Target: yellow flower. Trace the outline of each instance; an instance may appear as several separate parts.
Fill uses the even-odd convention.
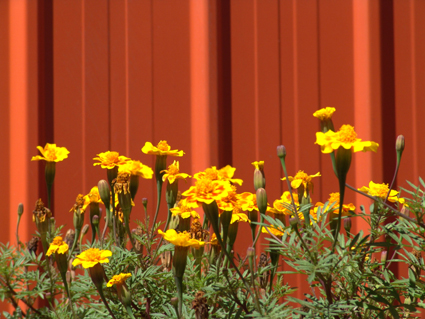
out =
[[[213,180],[228,181],[234,184],[239,184],[237,185],[241,186],[243,182],[241,179],[234,179],[232,178],[236,169],[237,168],[234,168],[229,165],[227,165],[219,170],[214,166],[210,167],[212,168],[207,168],[205,171],[194,174],[194,178],[198,180],[205,179]]]
[[[192,176],[185,173],[180,173],[179,170],[179,163],[178,161],[174,161],[168,168],[168,170],[162,170],[161,173],[164,172],[166,172],[165,173],[162,178],[164,182],[168,179],[168,181],[171,185],[176,179],[185,179]]]
[[[283,214],[290,215],[293,213],[292,212],[289,208],[288,210],[288,206],[289,204],[292,208],[292,200],[289,191],[285,191],[282,195],[280,200],[275,200],[273,204],[273,208],[276,209],[272,212],[277,213]],[[294,193],[293,194],[294,202],[297,207],[299,206],[298,199],[298,195]]]
[[[315,143],[320,145],[322,153],[330,153],[336,150],[340,147],[347,149],[352,149],[353,152],[364,151],[372,151],[376,152],[379,144],[372,141],[363,141],[357,138],[357,134],[352,126],[348,125],[342,125],[338,132],[334,132],[330,130],[325,133],[319,132],[316,133],[316,141]]]
[[[107,287],[111,287],[115,284],[120,285],[124,284],[125,280],[132,276],[131,273],[120,273],[119,275],[115,275],[111,278],[107,284]]]
[[[317,118],[322,121],[324,120],[331,119],[334,112],[335,112],[335,108],[331,107],[325,107],[327,108],[323,108],[313,113],[313,116]]]
[[[361,188],[359,190],[372,196],[377,197],[383,199],[385,199],[389,191],[389,185],[384,183],[382,184],[377,184],[370,180],[369,187],[364,186]],[[389,195],[388,200],[392,202],[401,202],[398,198],[398,196],[399,192],[395,190],[391,190]]]
[[[334,213],[339,214],[339,210],[340,194],[339,192],[334,192],[336,193],[331,193],[329,199],[328,198],[329,204],[335,203],[335,205],[333,207]],[[343,216],[348,216],[350,211],[354,211],[355,210],[355,206],[351,203],[349,204],[343,204],[343,207],[342,212]]]
[[[267,226],[267,227],[271,234],[276,235],[274,236],[282,237],[284,233],[284,230],[281,228],[274,228],[276,227],[269,225],[271,226]],[[266,233],[267,234],[269,233],[265,227],[262,228],[262,233]]]
[[[240,206],[243,211],[251,211],[255,210],[257,211],[259,210],[257,204],[256,198],[256,194],[254,194],[249,192],[245,192],[238,195],[239,201]]]
[[[187,232],[186,231],[177,233],[176,230],[172,229],[168,229],[165,233],[158,229],[158,233],[163,236],[164,239],[173,244],[176,246],[185,247],[193,247],[197,249],[205,245],[205,242],[195,239],[191,238],[191,234]]]
[[[31,161],[44,160],[50,162],[57,162],[62,161],[67,158],[68,158],[68,154],[71,153],[64,147],[57,147],[56,144],[51,144],[47,143],[43,149],[41,146],[37,146],[37,148],[43,156],[38,155],[31,158]]]
[[[202,202],[208,204],[212,203],[215,200],[219,200],[222,198],[227,196],[229,191],[231,191],[230,184],[226,182],[215,180],[214,181],[207,179],[201,179],[196,182],[195,186],[190,187],[189,190],[185,191],[182,195],[187,197],[188,202],[194,202],[192,201]]]
[[[108,250],[100,250],[96,248],[89,248],[89,249],[76,256],[72,264],[74,267],[78,265],[82,265],[84,269],[85,268],[90,268],[94,266],[99,263],[108,263],[109,261],[108,257],[112,256],[112,252]]]
[[[239,201],[239,197],[236,192],[236,187],[232,185],[231,185],[229,189],[228,190],[227,196],[221,198],[216,201],[219,209],[225,211],[232,211],[234,210],[236,206],[240,206]]]
[[[97,165],[101,165],[101,168],[105,168],[110,169],[114,168],[116,166],[124,165],[126,162],[130,160],[130,159],[124,156],[120,156],[118,152],[109,151],[102,153],[96,155],[99,156],[92,159],[97,160],[101,162],[92,164],[95,166]]]
[[[53,253],[56,253],[63,254],[67,253],[69,248],[67,244],[62,240],[62,237],[58,236],[56,237],[55,237],[48,250],[46,254],[48,256],[49,256]]]
[[[142,153],[153,155],[168,156],[177,156],[182,157],[185,153],[182,151],[174,150],[170,150],[171,148],[167,143],[167,141],[161,140],[156,147],[151,144],[153,143],[148,142],[147,141],[142,149]]]
[[[84,196],[84,202],[83,206],[81,210],[84,213],[87,207],[90,203],[103,203],[101,199],[100,194],[98,188],[98,186],[94,186],[88,194]]]
[[[194,205],[188,205],[188,203],[186,199],[182,200],[181,199],[176,207],[169,210],[171,211],[173,216],[180,216],[184,219],[192,217],[195,218],[200,218],[199,214],[191,207]]]
[[[242,221],[246,222],[250,222],[247,215],[241,211],[241,208],[235,208],[235,210],[233,211],[231,219],[230,224],[232,224],[236,222],[240,222]]]
[[[255,168],[255,169],[259,170],[263,170],[264,168],[264,161],[255,161],[251,163]]]
[[[309,175],[305,173],[306,172],[300,170],[294,177],[289,176],[288,178],[291,183],[291,187],[295,189],[297,189],[302,186],[302,190],[304,191],[304,196],[307,197],[307,192],[309,192],[313,190],[313,183],[311,182],[312,178],[321,176],[319,172],[314,175]],[[282,180],[286,180],[285,176]]]
[[[140,176],[141,177],[145,179],[152,179],[153,175],[153,170],[149,167],[143,164],[139,161],[128,160],[123,164],[119,166],[119,172],[124,171],[128,172],[132,175]]]

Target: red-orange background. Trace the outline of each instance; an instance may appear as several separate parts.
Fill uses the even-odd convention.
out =
[[[406,138],[406,148],[396,186],[406,186],[405,180],[417,182],[419,176],[425,177],[425,169],[420,160],[425,154],[425,135],[421,125],[425,115],[423,85],[425,78],[425,2],[420,0],[98,0],[32,0],[0,0],[0,145],[5,152],[0,160],[3,228],[0,241],[15,243],[16,211],[19,202],[24,203],[25,211],[21,225],[20,239],[27,242],[36,228],[30,220],[36,198],[46,199],[43,163],[30,162],[30,157],[37,154],[36,146],[48,142],[67,147],[70,152],[69,158],[57,165],[53,210],[57,223],[72,227],[72,218],[68,212],[79,192],[85,194],[107,174],[100,167],[93,167],[93,156],[107,150],[113,150],[154,167],[154,158],[140,152],[145,141],[167,140],[173,149],[182,149],[187,153],[180,161],[181,171],[193,174],[212,165],[220,167],[229,164],[237,168],[236,177],[245,181],[239,191],[253,191],[251,161],[265,160],[269,203],[279,197],[287,186],[279,180],[283,175],[276,153],[276,145],[286,145],[289,176],[301,169],[311,174],[321,172],[323,176],[315,180],[314,199],[325,201],[329,193],[337,190],[329,158],[321,154],[314,140],[320,124],[311,114],[320,107],[331,106],[338,108],[334,118],[335,125],[353,124],[361,138],[381,144],[377,154],[364,153],[355,155],[347,182],[359,188],[370,181],[391,183],[395,162],[395,137],[402,133]],[[154,210],[155,186],[153,181],[141,181],[132,219],[142,219],[141,198],[148,197],[150,213]],[[244,225],[237,241],[237,249],[244,255],[250,239],[248,227]],[[347,201],[368,207],[369,202],[349,191]],[[307,285],[301,277],[289,279],[291,284],[302,287]],[[363,229],[364,223],[354,222],[355,230]],[[165,218],[165,200],[160,218]]]

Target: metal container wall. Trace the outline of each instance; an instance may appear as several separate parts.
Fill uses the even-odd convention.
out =
[[[289,176],[301,169],[310,174],[321,172],[322,177],[315,179],[314,201],[326,201],[329,193],[338,189],[328,156],[322,155],[314,141],[320,124],[311,114],[320,107],[331,106],[338,108],[333,120],[336,125],[353,124],[362,139],[380,143],[378,153],[355,154],[347,182],[356,187],[367,185],[370,181],[391,183],[395,165],[395,137],[402,133],[406,138],[406,148],[396,186],[406,186],[406,179],[417,184],[419,176],[425,177],[425,168],[421,161],[425,154],[425,136],[422,122],[425,118],[425,0],[167,0],[56,0],[0,0],[0,144],[6,155],[0,159],[0,193],[3,197],[2,229],[0,241],[15,243],[16,212],[19,201],[24,203],[25,210],[20,230],[21,241],[27,242],[35,230],[31,215],[36,198],[46,199],[43,163],[30,162],[31,156],[37,155],[36,146],[48,142],[67,147],[70,152],[69,158],[57,164],[53,204],[53,211],[57,223],[72,227],[72,216],[68,212],[79,193],[86,194],[101,179],[106,179],[105,171],[93,165],[93,156],[111,149],[153,167],[155,157],[142,154],[141,149],[146,141],[156,143],[165,138],[174,149],[182,149],[187,153],[180,161],[181,171],[193,174],[212,165],[220,167],[230,164],[237,168],[236,177],[245,181],[239,191],[252,191],[253,161],[265,160],[269,203],[280,196],[287,186],[279,179],[283,176],[276,153],[276,145],[286,145]],[[133,219],[142,219],[141,197],[148,197],[150,214],[154,209],[156,189],[154,181],[141,181]],[[243,225],[237,239],[237,250],[244,256],[250,238],[248,226]],[[309,290],[303,277],[292,277],[287,281],[301,288],[299,294]],[[368,207],[370,202],[348,191],[347,201]],[[360,221],[354,221],[354,230],[358,231],[366,225]],[[396,269],[402,277],[407,269]],[[163,209],[160,216],[164,220],[167,212]],[[182,189],[191,184],[180,182]]]

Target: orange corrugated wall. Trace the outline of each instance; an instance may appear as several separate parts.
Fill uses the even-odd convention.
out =
[[[348,178],[350,184],[359,187],[373,181],[390,183],[395,163],[394,145],[397,134],[405,134],[406,146],[397,186],[406,186],[405,180],[417,182],[418,176],[425,176],[425,168],[421,161],[425,154],[425,136],[422,122],[425,118],[425,91],[423,87],[425,76],[425,0],[195,0],[71,0],[51,1],[2,0],[0,5],[0,144],[4,152],[0,160],[3,228],[0,234],[0,241],[15,243],[16,210],[19,202],[24,202],[25,211],[21,225],[21,241],[28,241],[35,229],[30,217],[37,197],[46,198],[43,163],[30,162],[30,157],[37,154],[36,146],[48,142],[67,147],[71,152],[68,159],[58,164],[54,192],[54,215],[58,223],[72,227],[72,218],[68,212],[78,193],[86,193],[101,179],[106,178],[105,171],[92,165],[94,155],[107,150],[114,150],[154,167],[154,158],[140,152],[146,140],[155,143],[165,138],[173,148],[182,149],[187,153],[181,160],[181,170],[192,174],[212,165],[221,167],[229,163],[237,168],[236,177],[246,180],[239,191],[253,191],[251,161],[265,160],[269,203],[287,189],[280,180],[282,173],[276,154],[276,145],[286,145],[289,176],[301,169],[312,174],[320,171],[323,176],[315,181],[314,199],[325,201],[329,193],[336,190],[336,183],[328,157],[322,155],[314,142],[320,124],[311,114],[320,107],[331,106],[338,108],[334,120],[337,126],[346,123],[354,124],[360,137],[376,141],[381,145],[377,154],[356,154]],[[140,197],[150,198],[150,213],[154,210],[155,182],[142,181],[133,218],[142,219]],[[237,247],[242,255],[247,249],[248,227],[244,225],[237,241]],[[292,277],[289,282],[307,292],[304,278]],[[367,201],[348,191],[348,201],[368,205]],[[358,231],[365,225],[357,222],[354,227]],[[406,269],[399,269],[402,276]]]

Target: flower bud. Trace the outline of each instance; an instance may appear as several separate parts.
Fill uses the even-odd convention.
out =
[[[284,145],[281,145],[277,147],[277,155],[280,159],[281,158],[285,159],[286,155],[286,149]]]
[[[399,152],[403,152],[403,151],[405,147],[405,139],[403,135],[399,135],[397,138],[396,143],[396,151]]]
[[[255,249],[252,247],[248,247],[247,252],[247,257],[249,258],[255,256]]]
[[[104,180],[100,180],[98,183],[98,188],[99,194],[102,200],[102,201],[105,205],[106,208],[109,202],[110,204],[110,190],[108,182]]]
[[[82,229],[82,234],[83,236],[87,234],[89,229],[89,224],[86,224]]]
[[[19,203],[18,208],[18,216],[22,216],[24,209],[24,207],[22,203]]]
[[[263,188],[259,188],[256,193],[256,197],[258,209],[259,209],[260,213],[265,214],[265,213],[267,209],[267,194],[265,189]]]
[[[75,229],[79,230],[80,229],[81,229],[84,223],[84,214],[81,214],[81,212],[80,208],[77,208],[76,212],[75,210],[73,216],[73,221]]]
[[[265,188],[265,177],[264,172],[261,171],[257,169],[255,169],[254,174],[254,189],[257,190],[260,188]]]
[[[94,215],[92,218],[92,221],[93,225],[98,225],[99,223],[99,217],[98,215]]]
[[[344,227],[348,235],[349,232],[350,233],[352,225],[352,221],[350,217],[346,217],[346,219],[345,217],[343,221],[344,223]]]
[[[147,198],[142,198],[142,202],[143,206],[147,206],[148,200]]]
[[[382,252],[381,255],[381,262],[384,263],[386,262],[387,258],[387,252],[386,250]]]
[[[299,219],[297,215],[295,215],[295,216],[289,219],[289,222],[292,228],[296,228],[298,227]]]

